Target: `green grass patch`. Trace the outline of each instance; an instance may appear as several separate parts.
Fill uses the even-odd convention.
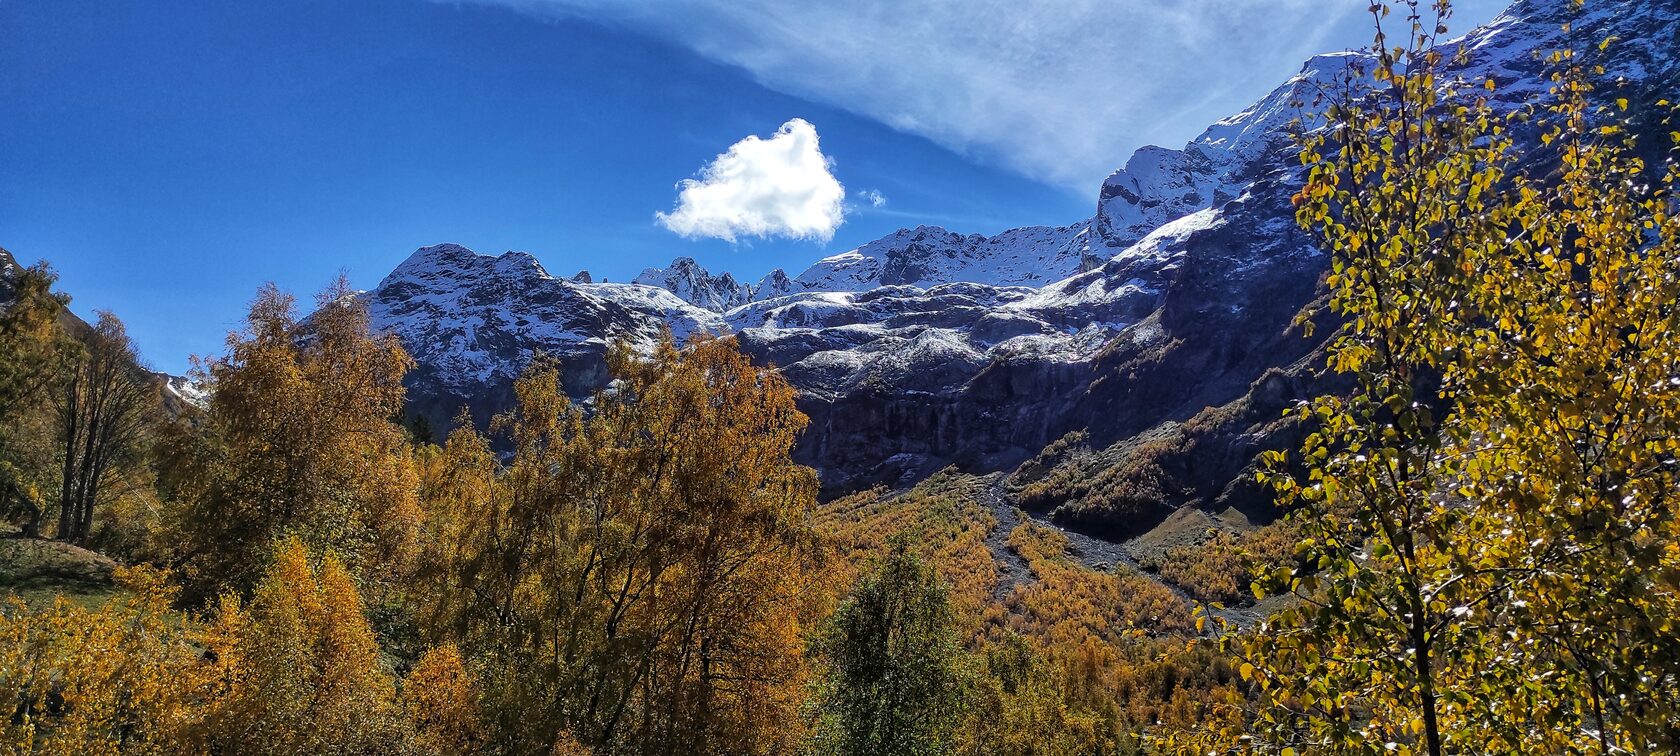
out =
[[[113,571],[117,564],[109,558],[83,548],[51,540],[25,538],[14,533],[0,536],[0,594],[15,593],[34,606],[44,604],[61,595],[87,608],[96,608],[123,590],[113,582]]]

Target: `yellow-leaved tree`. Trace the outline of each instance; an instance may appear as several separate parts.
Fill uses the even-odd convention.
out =
[[[298,538],[289,538],[275,552],[273,563],[245,605],[233,594],[225,595],[207,637],[217,665],[216,677],[223,689],[217,691],[204,733],[207,747],[214,752],[292,754],[337,752],[374,753],[393,751],[399,734],[394,679],[378,665],[379,649],[347,570],[337,558],[329,555],[312,566],[310,553]]]
[[[499,472],[488,442],[464,425],[426,468],[427,510],[433,513],[424,542],[437,548],[422,560],[421,583],[433,594],[425,623],[437,640],[452,641],[484,668],[484,698],[495,748],[509,752],[532,752],[580,745],[604,753],[767,753],[785,750],[800,737],[795,726],[804,676],[803,635],[821,592],[811,589],[815,475],[787,456],[806,418],[794,408],[792,388],[773,370],[754,367],[730,340],[701,338],[681,350],[666,337],[648,356],[617,345],[608,358],[615,380],[587,413],[568,404],[553,364],[539,360],[517,384],[518,408],[495,424],[511,438],[514,457]]]
[[[1674,161],[1649,165],[1641,154],[1671,154],[1680,137],[1659,126],[1671,108],[1659,98],[1596,97],[1603,71],[1568,49],[1553,54],[1553,104],[1498,115],[1485,99],[1494,81],[1453,81],[1453,55],[1437,46],[1449,4],[1400,3],[1407,42],[1391,49],[1381,31],[1389,6],[1374,6],[1380,30],[1367,80],[1334,97],[1325,129],[1307,137],[1301,157],[1309,173],[1297,198],[1298,218],[1330,256],[1329,306],[1343,323],[1328,344],[1330,368],[1353,379],[1350,395],[1320,397],[1299,410],[1315,429],[1297,456],[1275,455],[1272,480],[1303,527],[1302,569],[1279,569],[1255,590],[1292,592],[1298,600],[1250,634],[1230,639],[1261,699],[1252,751],[1332,753],[1649,753],[1680,749],[1680,519],[1680,307],[1680,237]]]
[[[51,441],[53,424],[47,399],[76,355],[75,343],[60,325],[67,312],[68,298],[51,290],[57,275],[44,263],[19,270],[10,279],[0,279],[0,295],[9,300],[0,310],[0,517],[21,519],[24,536],[40,536],[49,504],[46,492],[51,486],[54,451]],[[0,264],[12,263],[10,254],[0,249]]]
[[[292,298],[270,285],[261,290],[252,305],[243,332],[229,335],[226,356],[209,362],[204,373],[211,399],[202,425],[177,427],[164,443],[160,487],[171,501],[182,566],[192,598],[207,599],[223,588],[249,589],[261,573],[270,545],[283,536],[296,535],[313,548],[331,549],[379,600],[391,577],[406,567],[419,521],[416,474],[407,435],[397,422],[406,396],[402,378],[412,363],[394,337],[371,334],[367,312],[342,278],[319,297],[317,311],[306,320],[298,319]]]
[[[408,726],[412,733],[417,753],[464,754],[478,751],[484,742],[477,688],[458,649],[451,643],[429,649],[422,655],[404,681],[401,699]]]

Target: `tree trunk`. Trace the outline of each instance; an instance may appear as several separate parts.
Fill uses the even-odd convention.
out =
[[[87,415],[83,423],[83,449],[80,457],[74,510],[71,521],[70,541],[79,544],[87,540],[86,524],[90,522],[98,485],[97,477],[100,473],[101,461],[110,446],[105,442],[108,435],[110,418],[105,414],[105,407],[112,397],[111,365],[96,363],[90,367],[87,384],[88,392],[86,399]]]
[[[61,410],[63,442],[64,448],[59,503],[60,507],[56,537],[61,540],[68,540],[72,535],[72,524],[74,520],[75,484],[79,476],[79,456],[81,427],[80,394],[80,367],[78,366],[74,377],[67,383],[64,398],[65,404]]]
[[[102,455],[101,458],[90,463],[85,487],[79,507],[78,520],[75,526],[75,543],[85,546],[90,537],[95,505],[98,500],[101,482],[107,464]]]

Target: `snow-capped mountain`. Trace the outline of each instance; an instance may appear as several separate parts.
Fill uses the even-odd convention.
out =
[[[563,360],[567,390],[581,398],[606,381],[604,357],[608,343],[618,338],[650,346],[667,327],[679,340],[699,331],[718,332],[724,323],[717,313],[689,304],[663,288],[638,284],[592,283],[552,276],[529,254],[512,251],[496,257],[482,256],[458,245],[444,244],[419,249],[363,296],[376,329],[397,334],[418,364],[410,379],[414,409],[446,427],[461,407],[469,407],[480,422],[509,403],[511,383],[539,352]]]
[[[766,275],[757,283],[753,285],[749,299],[768,299],[792,293],[800,288],[782,269],[776,268]]]
[[[722,312],[742,305],[800,292],[861,292],[884,286],[910,286],[928,288],[949,283],[973,283],[1000,286],[1037,286],[1099,266],[1114,250],[1093,249],[1090,221],[1063,227],[1031,227],[1007,230],[994,236],[959,234],[934,225],[901,230],[851,250],[823,258],[792,279],[781,269],[773,270],[755,285],[741,285],[728,273],[714,276],[689,257],[678,257],[667,268],[647,268],[635,278],[635,283],[663,287],[691,304]]]
[[[795,278],[796,285],[803,291],[862,291],[881,286],[914,286],[923,288],[959,282],[1007,286],[1033,286],[1064,278],[1103,261],[1108,255],[1097,255],[1092,248],[1089,222],[1059,228],[1031,227],[1008,230],[994,236],[964,235],[931,225],[902,230],[849,251],[821,259]]]
[[[752,289],[739,283],[727,272],[717,276],[712,275],[691,257],[678,257],[666,268],[645,268],[632,282],[636,284],[659,287],[671,292],[684,301],[706,309],[721,312],[745,303],[752,298]]]
[[[398,333],[420,364],[413,385],[416,407],[442,428],[462,403],[480,420],[512,400],[506,386],[537,350],[562,357],[568,389],[580,397],[605,384],[601,353],[612,338],[648,344],[667,326],[679,337],[701,330],[734,333],[754,359],[777,365],[800,391],[801,407],[813,420],[797,452],[837,491],[879,481],[905,481],[952,463],[979,469],[1006,469],[1071,431],[1086,432],[1096,444],[1116,443],[1185,420],[1207,406],[1283,402],[1297,381],[1260,377],[1303,373],[1315,344],[1288,330],[1293,315],[1316,294],[1325,259],[1295,226],[1290,201],[1299,168],[1288,132],[1310,94],[1363,60],[1358,53],[1314,56],[1293,78],[1254,105],[1214,125],[1182,149],[1142,147],[1102,184],[1092,218],[1069,226],[1021,228],[986,238],[923,225],[820,260],[794,278],[776,270],[754,285],[710,273],[686,257],[637,277],[635,284],[597,284],[551,277],[527,254],[482,257],[453,244],[421,249],[367,296],[376,326]],[[1606,68],[1607,85],[1642,108],[1680,91],[1680,5],[1644,0],[1595,0],[1578,14],[1569,0],[1520,0],[1491,24],[1466,36],[1465,80],[1495,79],[1499,106],[1514,109],[1545,93],[1545,52],[1562,47],[1591,52]],[[1233,453],[1236,465],[1252,456],[1257,437]]]

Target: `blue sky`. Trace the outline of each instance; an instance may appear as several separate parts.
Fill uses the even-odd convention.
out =
[[[370,287],[417,246],[452,240],[486,253],[528,249],[555,275],[586,269],[616,281],[682,254],[751,281],[775,266],[791,269],[919,222],[970,232],[1077,221],[1091,213],[1101,178],[1145,142],[1177,146],[1281,82],[1311,53],[1364,42],[1363,0],[1091,0],[778,3],[761,0],[664,0],[642,3],[589,0],[286,0],[6,0],[0,6],[0,244],[25,261],[49,259],[80,314],[108,308],[122,316],[155,367],[180,373],[190,354],[214,354],[259,284],[268,280],[307,296],[344,268],[358,287]],[[765,187],[718,184],[808,179],[812,165],[821,173],[812,202],[786,209]],[[786,131],[799,162],[763,168],[770,141],[730,150],[749,135],[769,140],[794,118],[808,125]],[[1479,0],[1462,11],[1458,29],[1493,16],[1498,0]],[[735,202],[768,223],[716,221]],[[699,179],[698,190],[678,196],[684,179]]]

